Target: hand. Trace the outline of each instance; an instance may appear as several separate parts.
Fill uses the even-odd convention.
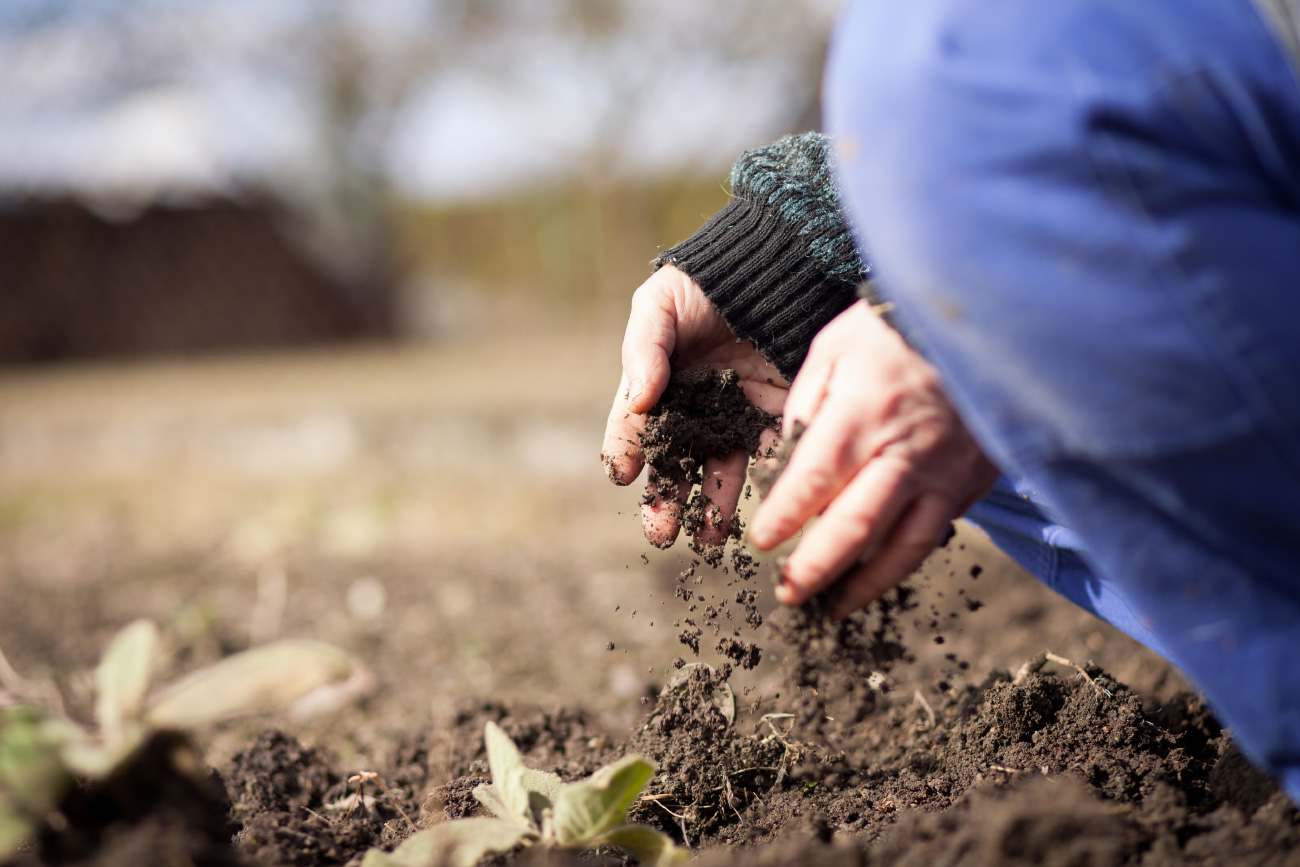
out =
[[[623,375],[607,423],[602,454],[610,480],[627,486],[639,475],[644,464],[639,437],[644,428],[644,413],[655,406],[668,384],[672,363],[681,368],[708,367],[737,370],[742,388],[751,402],[765,410],[779,415],[788,387],[778,371],[761,357],[750,342],[740,342],[700,289],[683,271],[665,264],[635,292],[622,348]],[[724,458],[705,460],[703,490],[713,505],[706,510],[707,520],[696,533],[695,542],[700,547],[723,544],[745,480],[748,458],[742,451]],[[651,501],[642,507],[643,527],[648,541],[661,548],[670,546],[677,537],[690,485],[685,484],[664,499],[652,479],[646,487]]]
[[[784,433],[788,437],[796,420],[808,425],[783,472],[753,518],[748,533],[759,550],[770,550],[795,534],[814,515],[822,516],[806,533],[786,563],[776,597],[787,605],[799,604],[839,580],[834,616],[845,617],[903,581],[942,540],[949,523],[988,491],[998,475],[951,406],[940,385],[937,371],[861,301],[832,320],[818,335],[785,403]]]

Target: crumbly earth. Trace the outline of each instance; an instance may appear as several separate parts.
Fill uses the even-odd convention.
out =
[[[372,846],[392,847],[411,830],[403,814],[423,825],[474,814],[473,787],[487,778],[481,735],[485,720],[500,721],[532,764],[574,779],[627,752],[645,753],[661,768],[631,815],[702,852],[706,865],[829,863],[884,865],[959,864],[1138,865],[1295,864],[1300,856],[1300,817],[1277,787],[1243,760],[1194,695],[1182,694],[1157,709],[1095,665],[1068,667],[1039,659],[923,704],[886,692],[855,726],[838,728],[835,749],[794,737],[788,714],[767,714],[747,730],[727,723],[716,698],[730,670],[696,665],[678,685],[664,692],[623,743],[612,741],[576,711],[550,713],[489,703],[464,708],[456,717],[447,784],[427,787],[428,755],[414,750],[382,773],[388,792],[372,789],[359,798],[321,754],[279,731],[265,731],[225,770],[225,791],[166,762],[167,750],[154,747],[130,773],[101,790],[80,791],[64,813],[73,826],[44,835],[36,852],[23,853],[14,864],[162,865],[171,863],[345,865]],[[529,863],[520,856],[493,863]]]
[[[648,480],[655,482],[663,498],[679,497],[679,486],[689,485],[693,492],[685,498],[682,525],[689,536],[705,521],[710,493],[701,486],[701,473],[706,459],[725,457],[739,450],[753,456],[758,453],[762,431],[776,427],[778,418],[750,404],[740,385],[737,371],[702,368],[673,370],[669,383],[657,404],[645,414],[645,428],[640,438],[640,445],[648,467]],[[716,549],[704,552],[710,565],[719,565],[721,553]],[[739,523],[733,521],[732,536],[739,538]]]
[[[738,449],[752,455],[758,451],[760,433],[774,426],[775,418],[749,402],[739,384],[739,375],[733,370],[717,370],[707,367],[673,371],[668,385],[656,406],[645,414],[645,428],[640,444],[647,463],[659,478],[670,482],[695,481],[706,457],[722,458]]]
[[[498,721],[533,765],[575,780],[636,749],[660,764],[633,815],[690,845],[701,865],[1248,865],[1300,865],[1300,817],[1275,784],[1252,768],[1168,664],[1013,569],[968,527],[930,560],[902,598],[835,627],[806,611],[774,612],[762,570],[746,580],[691,553],[652,551],[640,562],[635,495],[607,484],[582,437],[597,429],[608,407],[608,381],[582,386],[591,405],[549,416],[547,407],[579,387],[593,352],[575,350],[553,394],[531,381],[503,394],[491,352],[449,376],[455,352],[413,373],[405,355],[358,379],[357,458],[318,478],[206,474],[182,464],[153,486],[115,464],[125,481],[67,482],[66,466],[96,453],[83,445],[104,418],[130,419],[167,386],[195,402],[212,392],[188,369],[99,375],[54,410],[40,407],[70,385],[41,379],[24,398],[13,385],[0,402],[1,444],[41,442],[51,451],[49,477],[0,485],[0,648],[28,684],[57,683],[74,718],[90,719],[89,673],[111,634],[139,615],[159,621],[167,649],[163,680],[275,634],[331,640],[368,662],[381,685],[366,701],[306,722],[282,716],[197,733],[198,753],[186,739],[167,734],[106,786],[77,789],[17,865],[348,865],[369,845],[392,846],[417,826],[475,813],[472,789],[487,778],[482,727]],[[360,362],[348,357],[331,377],[282,371],[283,389],[238,424],[226,405],[170,422],[195,442],[233,442],[242,457],[312,383],[338,384]],[[686,617],[696,620],[703,667],[673,666]],[[388,604],[378,619],[350,597],[380,582]],[[462,429],[448,402],[502,400],[496,417],[473,404]],[[412,377],[387,410],[372,383]],[[568,430],[576,442],[573,478],[556,474]],[[414,448],[434,436],[458,444],[444,459]],[[385,790],[347,783],[360,770],[377,772]],[[525,442],[552,444],[536,471]],[[482,368],[481,388],[443,392]],[[762,648],[754,670],[727,653]],[[412,417],[412,400],[434,389],[425,416]],[[736,701],[734,723],[726,723],[726,680]],[[544,863],[525,852],[490,863]],[[250,380],[236,370],[226,401]],[[32,425],[60,436],[18,437]],[[582,863],[620,863],[612,851]],[[22,452],[26,473],[42,453]],[[274,607],[279,573],[285,603]]]

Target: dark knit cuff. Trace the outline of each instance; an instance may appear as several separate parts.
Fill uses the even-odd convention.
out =
[[[800,233],[801,225],[782,217],[783,195],[761,204],[737,197],[707,221],[692,237],[659,255],[654,261],[655,268],[672,263],[693,279],[737,336],[751,341],[787,380],[792,380],[804,361],[813,338],[830,320],[856,301],[858,281],[827,275],[827,263],[812,252],[813,237]]]

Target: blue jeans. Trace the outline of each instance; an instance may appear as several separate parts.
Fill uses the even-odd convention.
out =
[[[1177,4],[1111,0],[856,0],[837,28],[827,72],[827,127],[836,140],[841,199],[904,325],[939,369],[958,412],[1009,479],[969,513],[1000,545],[1054,589],[1139,639],[1179,666],[1201,690],[1250,758],[1276,775],[1300,804],[1300,402],[1300,81],[1250,0],[1181,0]]]

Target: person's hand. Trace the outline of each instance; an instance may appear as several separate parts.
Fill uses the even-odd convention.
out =
[[[653,408],[668,385],[672,364],[684,369],[705,366],[738,371],[741,386],[752,403],[773,414],[780,414],[788,386],[777,370],[761,357],[750,342],[740,342],[697,285],[678,268],[665,264],[636,291],[622,347],[622,377],[607,424],[601,455],[611,481],[626,486],[637,478],[644,464],[638,435],[644,430],[644,413]],[[713,506],[706,508],[706,522],[696,531],[695,542],[700,547],[722,544],[745,482],[748,458],[742,451],[724,458],[705,460],[703,490]],[[642,507],[642,522],[647,539],[659,548],[671,546],[678,534],[690,484],[661,496],[652,479],[647,486],[650,501]]]
[[[797,421],[807,426],[786,467],[750,523],[749,538],[761,550],[770,550],[795,534],[811,518],[818,515],[786,562],[776,597],[787,605],[797,605],[837,582],[834,616],[845,617],[903,581],[943,539],[949,523],[988,491],[998,475],[945,397],[936,370],[863,302],[857,302],[819,332],[785,402],[784,434],[788,437]]]

